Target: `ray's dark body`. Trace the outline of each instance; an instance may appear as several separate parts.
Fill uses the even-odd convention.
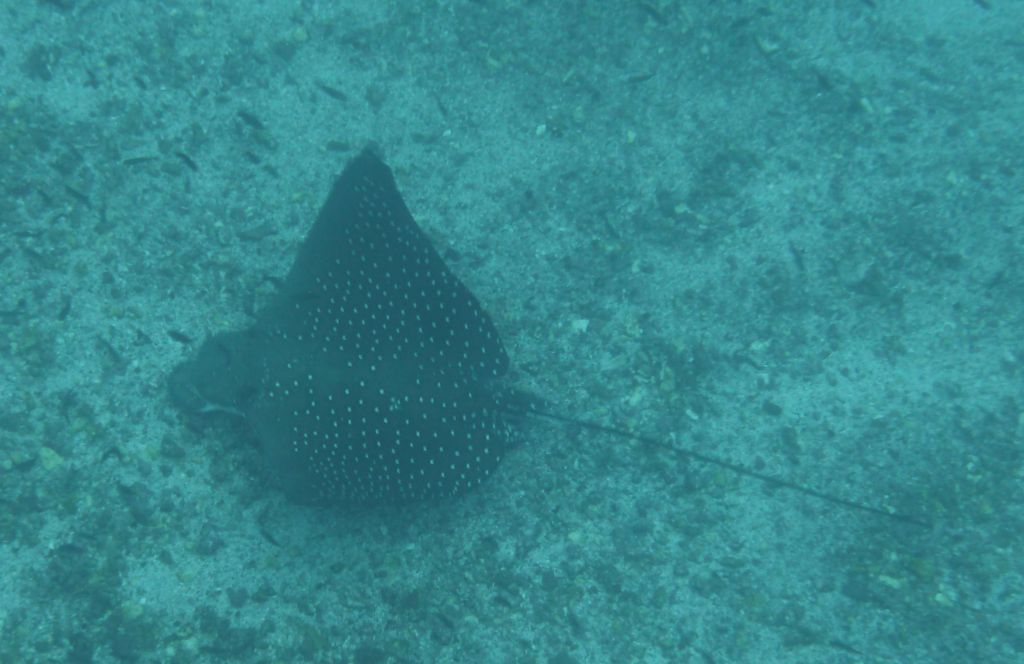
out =
[[[391,171],[368,149],[352,160],[334,186],[278,295],[246,330],[219,334],[208,339],[194,358],[177,367],[170,379],[171,400],[190,418],[221,414],[243,418],[265,452],[269,469],[290,496],[300,501],[370,506],[428,500],[462,493],[490,475],[516,437],[492,382],[506,372],[509,361],[496,330],[474,295],[452,274],[413,219],[400,196]]]

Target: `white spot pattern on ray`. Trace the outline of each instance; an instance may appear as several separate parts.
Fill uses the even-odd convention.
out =
[[[508,361],[496,329],[475,298],[449,270],[404,206],[388,168],[366,151],[346,167],[301,251],[280,299],[261,316],[261,324],[281,351],[267,360],[263,394],[250,418],[264,445],[275,449],[292,482],[305,483],[307,492],[333,502],[364,504],[407,502],[453,495],[472,487],[491,474],[515,436],[486,381],[504,374]]]

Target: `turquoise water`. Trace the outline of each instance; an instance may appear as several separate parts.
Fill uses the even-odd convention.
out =
[[[1021,659],[1022,383],[1022,204],[1024,7],[1013,2],[838,0],[818,3],[592,2],[304,2],[151,4],[54,0],[2,7],[0,55],[0,530],[0,662],[40,662],[1005,662]],[[507,383],[540,396],[566,415],[630,430],[838,497],[928,522],[921,526],[817,500],[647,445],[568,425],[531,420],[519,424],[523,440],[481,487],[454,500],[383,510],[324,509],[294,504],[276,485],[247,423],[231,413],[199,427],[173,407],[167,377],[211,335],[246,328],[276,293],[337,174],[369,142],[386,158],[416,223],[494,321],[512,361]]]

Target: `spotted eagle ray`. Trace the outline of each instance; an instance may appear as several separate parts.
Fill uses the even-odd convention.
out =
[[[777,486],[847,507],[922,525],[916,518],[838,497],[692,450],[612,426],[581,420],[554,412],[541,400],[500,384],[510,362],[493,321],[476,298],[449,269],[412,217],[399,192],[391,171],[370,148],[352,159],[336,182],[279,291],[246,330],[221,333],[206,339],[194,358],[176,367],[169,380],[171,401],[193,422],[221,414],[243,419],[262,447],[268,468],[288,496],[300,502],[357,506],[395,505],[454,496],[481,484],[521,438],[516,423],[526,414],[579,423],[589,429],[668,448],[681,455]]]

